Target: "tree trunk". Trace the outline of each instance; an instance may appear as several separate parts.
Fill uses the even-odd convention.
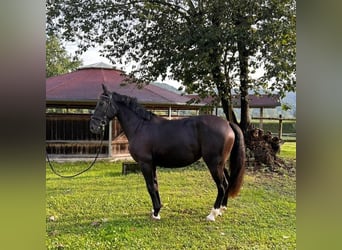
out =
[[[212,59],[216,57],[216,58],[217,59],[212,61],[213,65],[215,65],[212,69],[212,71],[213,79],[216,84],[216,86],[218,90],[219,99],[220,99],[224,114],[225,114],[226,118],[229,122],[232,122],[238,124],[233,108],[231,91],[231,87],[226,84],[224,84],[224,79],[221,70],[220,64],[220,60],[221,54],[215,49],[211,56]]]
[[[223,111],[225,115],[227,120],[236,124],[238,124],[238,122],[235,113],[233,109],[233,105],[232,100],[231,90],[226,86],[221,87],[217,86],[219,91],[220,99]],[[227,92],[229,93],[226,93]]]
[[[250,119],[249,109],[248,90],[249,89],[248,82],[248,51],[243,41],[239,40],[241,41],[238,41],[239,61],[240,65],[240,87],[241,97],[240,95],[241,101],[241,115],[240,126],[244,134],[246,135],[247,131],[248,128],[251,122]]]

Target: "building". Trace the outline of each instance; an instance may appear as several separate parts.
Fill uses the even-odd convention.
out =
[[[198,103],[191,102],[192,99],[197,97],[193,95],[185,96],[175,92],[153,84],[146,85],[144,88],[140,88],[134,83],[127,83],[128,77],[123,71],[118,70],[107,64],[101,63],[85,66],[73,72],[49,78],[46,81],[46,148],[50,158],[83,158],[95,156],[101,142],[99,136],[91,133],[89,129],[89,123],[92,111],[95,107],[102,90],[101,84],[105,84],[109,90],[125,95],[137,98],[138,102],[145,107],[158,115],[166,117],[169,119],[176,119],[182,116],[196,115],[200,113],[217,113],[217,108],[214,109],[209,98]],[[120,158],[129,156],[127,139],[123,132],[117,119],[114,119],[105,130],[103,145],[100,153],[100,157]],[[264,108],[274,108],[280,105],[278,98],[265,95],[259,96],[250,95],[250,108],[260,108],[260,114]],[[234,107],[239,107],[239,98],[234,96]]]

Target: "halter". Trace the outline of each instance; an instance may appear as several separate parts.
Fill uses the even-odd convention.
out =
[[[104,99],[107,100],[103,102],[105,102],[107,106],[105,110],[103,119],[98,118],[98,117],[93,116],[90,118],[96,120],[100,121],[100,125],[102,129],[106,126],[109,119],[108,118],[107,113],[109,109],[110,106],[115,105],[112,101],[112,95],[106,95],[102,94],[100,98],[100,99]],[[113,108],[117,109],[119,108],[115,107]]]

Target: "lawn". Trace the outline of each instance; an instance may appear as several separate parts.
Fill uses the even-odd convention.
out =
[[[280,155],[279,156],[285,159],[294,160],[296,159],[296,143],[294,142],[285,142],[281,147]]]
[[[200,162],[189,167],[174,170],[158,169],[159,182],[161,198],[164,205],[160,213],[161,221],[154,221],[149,218],[152,205],[141,174],[135,174],[121,175],[121,162],[99,161],[92,170],[78,177],[71,179],[62,179],[54,175],[47,166],[46,181],[46,243],[47,249],[296,249],[296,180],[294,174],[285,175],[247,171],[243,187],[239,196],[229,201],[228,209],[222,217],[218,217],[215,222],[209,222],[204,219],[209,213],[216,196],[216,188],[207,169]],[[78,162],[76,163],[55,163],[57,169],[66,174],[72,174],[86,167],[86,163]],[[281,154],[288,159],[295,158],[295,143],[284,143]]]

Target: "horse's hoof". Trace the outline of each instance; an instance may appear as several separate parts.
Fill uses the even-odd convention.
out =
[[[152,213],[151,218],[155,220],[160,220],[161,218],[159,214],[156,216]]]
[[[215,216],[213,214],[209,214],[206,218],[207,221],[215,221]]]
[[[160,218],[161,218],[159,214],[156,216],[154,214],[154,209],[152,209],[151,216],[152,219],[156,220],[160,220]]]
[[[207,217],[207,220],[210,221],[215,221],[215,217],[216,217],[223,214],[221,213],[220,209],[218,209],[212,208],[211,212],[210,213]]]

